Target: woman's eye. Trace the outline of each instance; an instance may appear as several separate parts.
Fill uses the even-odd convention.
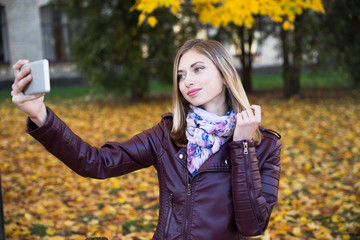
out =
[[[198,72],[203,70],[205,68],[203,67],[196,67],[195,70],[195,72]]]
[[[184,79],[185,75],[184,77],[184,74],[178,74],[177,79],[179,81],[183,79]]]

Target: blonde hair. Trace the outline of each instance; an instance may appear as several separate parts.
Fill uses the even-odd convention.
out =
[[[179,89],[178,82],[178,68],[181,57],[188,51],[192,49],[209,58],[215,65],[224,79],[227,86],[226,95],[228,105],[237,113],[249,108],[250,104],[237,72],[228,53],[223,46],[219,42],[211,40],[191,39],[184,43],[184,44],[178,51],[174,61],[173,70],[173,93],[172,97],[173,103],[173,124],[171,132],[171,137],[178,146],[186,146],[186,140],[185,130],[186,126],[186,119],[189,109],[189,104],[182,95]],[[257,129],[253,139],[256,144],[260,144],[261,136],[259,129]]]

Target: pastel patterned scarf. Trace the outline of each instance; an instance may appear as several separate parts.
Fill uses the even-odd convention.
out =
[[[223,116],[219,116],[209,112],[201,108],[190,105],[190,110],[186,120],[187,121],[186,134],[188,140],[187,149],[188,158],[187,167],[191,174],[195,175],[198,170],[205,161],[213,154],[217,152],[220,148],[232,135],[235,124],[235,114],[232,109]]]

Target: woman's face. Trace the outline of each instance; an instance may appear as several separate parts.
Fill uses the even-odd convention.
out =
[[[224,115],[228,110],[225,94],[225,82],[217,68],[211,60],[204,55],[199,53],[195,50],[192,49],[187,51],[180,59],[178,69],[178,79],[179,89],[185,99],[191,104],[195,106],[199,106],[210,112],[220,115]]]

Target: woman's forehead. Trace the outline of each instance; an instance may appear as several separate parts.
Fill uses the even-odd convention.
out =
[[[183,68],[190,67],[194,65],[194,63],[200,62],[207,63],[212,62],[207,56],[193,49],[191,49],[187,51],[180,57],[178,68],[180,71],[182,67]]]

